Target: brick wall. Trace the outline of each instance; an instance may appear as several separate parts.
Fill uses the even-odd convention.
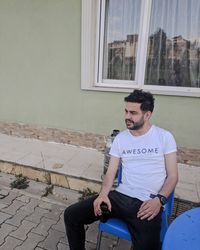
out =
[[[92,148],[102,151],[104,150],[106,141],[106,136],[97,134],[89,133],[85,133],[72,131],[61,129],[51,128],[47,128],[39,127],[31,125],[15,123],[6,123],[0,122],[0,133],[1,133],[14,136],[28,138],[33,138],[46,141],[52,141],[60,143],[65,143],[74,145],[87,147]]]

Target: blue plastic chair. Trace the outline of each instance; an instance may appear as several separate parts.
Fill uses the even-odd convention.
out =
[[[199,250],[200,248],[200,206],[199,208],[195,208],[187,211],[178,216],[170,225],[167,231],[163,241],[162,250]]]
[[[130,241],[132,240],[128,229],[126,223],[125,223],[121,220],[116,218],[112,218],[110,219],[104,223],[100,222],[99,225],[99,230],[97,242],[97,250],[100,250],[101,241],[102,233],[105,232],[113,235],[119,238],[121,238]],[[172,192],[170,196],[168,198],[167,204],[166,204],[164,209],[162,213],[162,221],[161,226],[160,239],[162,243],[166,232],[168,228],[168,219],[172,212],[174,204],[174,192]],[[122,175],[122,170],[120,167],[120,170],[118,174],[118,183],[120,183]]]

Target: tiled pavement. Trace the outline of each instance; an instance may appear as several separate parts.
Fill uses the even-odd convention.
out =
[[[12,175],[0,173],[0,250],[65,250],[69,249],[68,243],[65,234],[63,219],[63,214],[65,207],[77,201],[80,196],[78,192],[64,188],[54,187],[54,193],[42,198],[42,196],[47,185],[48,184],[32,181],[29,182],[29,186],[26,190],[10,189],[10,183],[16,178]],[[116,239],[108,235],[103,235],[101,247],[102,250],[111,249],[122,250],[130,249],[130,242],[120,240],[117,245]],[[96,242],[98,230],[96,222],[86,228],[87,232],[86,249],[91,250],[96,248]]]

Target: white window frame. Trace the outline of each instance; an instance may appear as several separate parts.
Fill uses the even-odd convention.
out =
[[[138,52],[137,60],[135,81],[126,81],[126,82],[119,80],[107,80],[102,81],[102,79],[98,77],[98,71],[102,69],[102,53],[98,53],[103,51],[102,47],[103,45],[103,37],[99,35],[103,33],[103,27],[104,29],[103,19],[100,18],[100,14],[101,4],[105,4],[105,0],[82,0],[82,13],[81,56],[81,88],[84,90],[96,90],[101,91],[124,92],[130,92],[134,89],[138,88],[150,91],[154,94],[168,95],[183,96],[187,96],[200,97],[200,88],[184,87],[161,86],[153,85],[145,85],[144,82],[145,71],[147,48],[148,34],[151,5],[151,0],[142,0],[141,27],[139,35],[138,49],[137,54]]]

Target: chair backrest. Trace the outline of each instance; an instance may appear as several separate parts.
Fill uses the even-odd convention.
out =
[[[167,216],[171,215],[173,210],[174,204],[174,190],[170,195],[167,200],[167,202],[165,206],[164,210]]]
[[[161,229],[160,234],[160,238],[161,242],[163,242],[166,232],[169,226],[168,220],[170,215],[172,214],[174,202],[174,190],[170,195],[167,200],[167,202],[162,213]]]
[[[122,166],[120,163],[117,175],[117,181],[118,179],[117,185],[119,185],[121,183],[122,179]]]

